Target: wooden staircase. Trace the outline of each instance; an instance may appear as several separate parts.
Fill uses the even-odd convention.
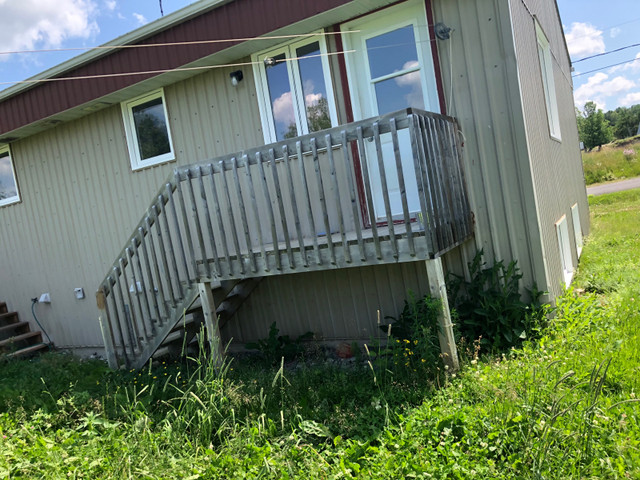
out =
[[[17,312],[9,312],[5,302],[0,302],[0,355],[11,357],[20,357],[33,355],[49,348],[49,344],[43,343],[42,334],[40,331],[31,331],[29,323],[25,321],[20,321],[19,316]]]

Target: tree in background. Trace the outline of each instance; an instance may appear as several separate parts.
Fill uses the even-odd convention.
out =
[[[595,102],[589,101],[585,105],[583,110],[577,118],[578,127],[580,139],[584,144],[585,150],[590,150],[595,147],[598,147],[611,141],[613,137],[610,124],[605,118],[603,111],[597,108]]]
[[[638,133],[638,128],[640,124],[640,105],[635,105],[631,107],[619,107],[616,109],[605,113],[605,118],[612,126],[613,135],[618,139],[622,139],[634,136]]]

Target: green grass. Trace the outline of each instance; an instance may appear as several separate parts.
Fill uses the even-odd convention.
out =
[[[390,364],[394,357],[363,353],[360,367],[303,364],[297,368],[273,367],[247,361],[229,363],[218,373],[203,359],[181,364],[160,364],[140,372],[109,372],[98,362],[79,362],[68,356],[52,353],[30,361],[16,361],[0,365],[0,478],[302,478],[627,479],[640,478],[640,269],[640,193],[632,191],[592,198],[592,233],[585,245],[575,286],[559,300],[555,319],[541,340],[500,356],[481,356],[473,344],[461,345],[463,369],[454,376],[432,364],[428,372],[402,372]]]
[[[640,176],[640,137],[633,137],[624,141],[617,141],[602,147],[601,151],[595,150],[588,152],[583,152],[582,156],[585,179],[587,185],[615,180]]]

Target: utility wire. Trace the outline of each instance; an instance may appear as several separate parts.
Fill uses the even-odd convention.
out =
[[[573,64],[583,61],[602,56],[621,51],[626,49],[640,46],[640,43],[635,43],[637,44],[634,44],[618,48],[610,51],[597,54],[582,58],[578,60],[572,61]]]
[[[236,67],[256,65],[264,62],[261,61],[253,61],[249,62],[243,62],[227,64],[222,64],[192,67],[181,67],[169,69],[165,69],[142,71],[89,75],[66,77],[35,79],[11,82],[0,82],[0,85],[25,84],[32,84],[58,82],[77,80],[82,80],[102,78],[108,78],[139,75],[146,75],[159,74],[173,72],[207,70],[230,67]],[[292,57],[283,59],[282,61],[292,61],[317,57],[341,55],[355,52],[355,50],[346,50],[346,51],[322,53],[314,55],[307,55],[300,57]]]
[[[572,75],[572,77],[576,77],[587,74],[592,73],[616,66],[633,63],[639,61],[640,57],[636,57],[636,58],[618,63],[609,65],[599,68],[591,70],[586,72],[582,72]]]

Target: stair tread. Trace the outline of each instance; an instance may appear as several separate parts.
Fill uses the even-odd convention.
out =
[[[25,340],[32,337],[41,336],[41,332],[39,331],[35,331],[33,332],[29,332],[19,335],[13,336],[7,339],[0,341],[0,347],[2,347],[12,343],[20,341]]]
[[[24,326],[28,326],[29,324],[28,322],[24,321],[21,321],[14,323],[3,326],[0,327],[0,335],[4,332],[10,331]]]
[[[17,350],[7,355],[10,357],[18,357],[22,355],[25,355],[36,352],[43,349],[48,348],[49,348],[49,344],[44,343],[40,343],[38,344],[29,346],[19,350]]]

